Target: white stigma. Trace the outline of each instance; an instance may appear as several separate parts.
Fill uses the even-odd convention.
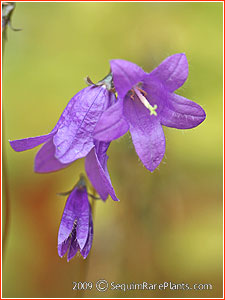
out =
[[[139,89],[135,87],[134,89],[133,87],[133,89],[137,96],[146,108],[150,111],[150,115],[153,115],[157,116],[157,112],[156,111],[157,107],[156,103],[154,106],[151,105],[145,97],[139,90]]]

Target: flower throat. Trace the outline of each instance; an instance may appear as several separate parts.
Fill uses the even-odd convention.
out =
[[[146,92],[139,87],[135,86],[137,87],[134,87],[131,91],[131,99],[134,100],[134,98],[135,94],[145,107],[150,111],[150,115],[154,115],[157,116],[157,112],[156,111],[157,107],[156,103],[153,107],[146,98],[147,94]]]

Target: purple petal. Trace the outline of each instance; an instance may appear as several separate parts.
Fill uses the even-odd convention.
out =
[[[67,256],[67,261],[69,262],[76,254],[80,249],[77,241],[76,238],[72,240],[71,241],[71,242]]]
[[[114,201],[119,201],[115,194],[115,192],[112,186],[109,174],[107,168],[107,163],[108,157],[106,153],[107,150],[110,143],[98,142],[96,144],[98,149],[94,148],[93,148],[87,156],[85,162],[85,167],[87,175],[92,184],[102,199],[102,200],[106,200],[108,196],[109,194]]]
[[[74,223],[76,220],[76,224],[77,224],[81,223],[80,227],[81,228],[77,230],[76,235],[77,233],[77,238],[79,238],[81,244],[86,242],[88,234],[88,222],[86,222],[86,218],[86,214],[89,213],[88,198],[86,189],[78,189],[76,186],[69,196],[66,203],[62,217],[59,229],[58,238],[58,245],[62,244],[70,235],[72,232],[74,227]],[[86,231],[84,230],[85,224],[86,223]]]
[[[89,204],[87,192],[83,193],[82,194],[79,201],[80,201],[77,205],[76,212],[78,220],[77,222],[76,233],[76,238],[79,246],[81,250],[82,250],[85,245],[86,242],[88,237],[89,219]]]
[[[11,146],[15,151],[19,152],[31,149],[41,144],[46,142],[47,141],[54,135],[56,131],[54,130],[50,133],[45,135],[34,137],[33,137],[22,139],[17,140],[9,141]]]
[[[67,251],[70,245],[70,242],[71,238],[66,239],[65,241],[58,245],[58,255],[61,257],[63,257]]]
[[[34,171],[38,173],[46,173],[56,171],[66,167],[70,165],[68,164],[63,164],[58,161],[55,157],[54,155],[55,153],[55,146],[54,146],[52,138],[49,141],[43,145],[36,155],[35,160],[34,167]]]
[[[160,118],[161,124],[170,127],[181,129],[189,129],[197,126],[205,120],[206,115],[204,110],[199,105],[194,102],[176,94],[172,93],[172,94],[168,93],[168,97],[163,109],[160,113]]]
[[[142,81],[142,80],[146,74],[143,70],[142,68],[131,62],[124,60],[119,59],[115,59],[110,61],[111,68],[113,76],[113,82],[119,97],[123,99],[127,92],[132,89],[133,86]]]
[[[157,80],[156,80],[153,78],[152,78],[148,80],[148,84],[146,84],[144,83],[141,88],[143,89],[146,94],[146,97],[149,102],[152,106],[157,105],[157,107],[156,111],[158,116],[160,116],[161,112],[164,108],[167,102],[169,93],[168,92],[165,88],[163,84]]]
[[[158,116],[150,115],[149,110],[135,97],[133,101],[129,97],[125,97],[124,110],[126,118],[130,125],[130,131],[135,148],[137,153],[145,167],[151,171],[153,171],[160,163],[164,155],[165,151],[165,139],[163,131]]]
[[[172,92],[174,91],[183,85],[186,80],[188,76],[188,64],[186,56],[184,53],[179,53],[181,54],[176,54],[171,56],[167,58],[156,68],[149,74],[145,77],[144,82],[147,83],[149,77],[150,79],[154,78],[160,81],[165,87],[168,91]]]
[[[163,84],[158,81],[152,79],[142,87],[147,94],[147,97],[151,105],[157,104],[157,111],[161,124],[170,127],[181,129],[187,129],[192,128],[198,126],[202,122],[203,122],[206,116],[204,111],[199,105],[194,102],[176,94],[170,93],[164,88]]]
[[[89,224],[89,232],[88,236],[87,241],[84,248],[80,251],[82,256],[83,256],[85,260],[88,255],[91,249],[93,240],[93,222],[92,218],[91,207],[90,207]]]
[[[56,134],[53,139],[56,149],[55,157],[62,163],[69,163],[79,158],[86,156],[94,146],[92,135],[97,122],[102,114],[110,104],[111,98],[110,92],[102,86],[95,87],[91,86],[84,89],[74,96],[66,108],[61,118],[63,118]]]
[[[120,137],[125,134],[128,130],[129,126],[123,115],[123,100],[119,100],[113,105],[104,112],[100,118],[97,124],[93,133],[94,138],[100,141],[109,142]]]

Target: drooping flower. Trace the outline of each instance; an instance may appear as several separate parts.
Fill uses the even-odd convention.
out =
[[[35,160],[35,171],[39,173],[43,173],[55,171],[65,167],[72,162],[87,155],[94,146],[94,142],[92,134],[95,126],[102,113],[111,105],[115,102],[115,96],[103,85],[97,86],[93,85],[83,89],[74,96],[69,102],[53,130],[48,134],[40,136],[10,141],[11,146],[14,150],[19,152],[31,149],[41,144],[44,144],[37,154]]]
[[[82,175],[79,181],[74,188],[70,193],[65,206],[60,225],[58,235],[58,253],[60,257],[63,257],[68,250],[67,257],[67,262],[75,256],[78,251],[85,259],[88,255],[92,246],[93,236],[93,224],[91,207],[88,200],[88,196],[84,178]]]
[[[133,63],[119,59],[111,61],[111,69],[115,88],[118,94],[118,101],[103,113],[96,126],[94,132],[94,137],[100,141],[109,142],[120,137],[129,130],[137,153],[146,168],[152,171],[160,164],[165,152],[165,140],[162,125],[179,129],[185,129],[194,128],[204,121],[206,115],[204,111],[198,104],[179,95],[173,92],[183,85],[188,76],[188,62],[184,53],[173,55],[164,60],[161,64],[150,73],[145,73],[142,68]]]
[[[118,200],[116,196],[110,180],[107,168],[107,156],[106,151],[99,151],[99,147],[95,149],[95,145],[105,143],[96,143],[93,138],[93,131],[102,113],[116,101],[115,95],[112,91],[112,76],[110,74],[97,84],[93,84],[88,77],[89,87],[84,88],[71,99],[53,130],[48,134],[40,136],[11,141],[10,144],[13,149],[18,152],[30,149],[44,143],[44,144],[38,152],[35,158],[34,171],[40,173],[44,173],[56,171],[66,167],[76,160],[83,157],[87,156],[86,166],[90,180],[103,200],[110,194],[113,200]],[[102,181],[101,185],[95,183]],[[95,163],[96,169],[92,168]],[[108,142],[106,149],[107,150],[109,144]]]

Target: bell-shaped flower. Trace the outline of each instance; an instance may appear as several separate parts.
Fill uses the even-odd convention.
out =
[[[93,236],[93,227],[92,214],[91,207],[88,200],[88,195],[84,179],[82,175],[78,183],[75,187],[70,193],[65,206],[60,225],[58,235],[58,253],[61,258],[67,253],[67,261],[73,258],[78,251],[85,259],[89,253],[92,246]]]
[[[36,155],[34,167],[35,172],[44,173],[56,171],[66,167],[76,160],[87,156],[85,164],[88,176],[90,180],[102,199],[105,201],[109,194],[115,202],[118,200],[113,189],[107,168],[107,156],[106,152],[110,144],[96,142],[93,138],[93,131],[100,117],[104,111],[117,101],[112,90],[112,76],[110,73],[101,81],[94,85],[88,77],[87,79],[90,86],[85,88],[75,95],[69,102],[53,130],[48,134],[36,137],[32,137],[23,139],[10,141],[10,145],[14,150],[19,152],[31,149],[41,144],[44,144]]]
[[[118,96],[118,101],[103,113],[96,126],[94,132],[94,136],[98,141],[109,142],[120,137],[129,130],[137,153],[146,168],[152,171],[160,164],[165,152],[165,139],[162,125],[179,129],[187,129],[195,127],[205,120],[206,115],[204,111],[198,104],[179,95],[173,92],[183,85],[188,76],[188,62],[184,53],[173,55],[164,60],[161,64],[150,73],[145,73],[142,68],[133,63],[119,59],[111,61],[111,68],[114,86]]]
[[[74,161],[87,155],[94,146],[94,142],[92,133],[100,117],[105,110],[115,102],[115,95],[107,89],[104,85],[91,85],[78,92],[69,102],[62,114],[53,130],[49,134],[17,140],[10,141],[10,145],[14,150],[19,152],[31,149],[39,145],[45,143],[38,152],[35,158],[34,170],[39,173],[43,173],[55,171],[66,167]]]

